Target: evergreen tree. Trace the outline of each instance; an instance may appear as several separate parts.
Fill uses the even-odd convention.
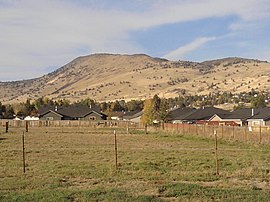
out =
[[[264,95],[263,94],[259,94],[258,96],[252,98],[251,101],[251,106],[256,108],[260,107],[264,107],[266,106],[265,99]]]

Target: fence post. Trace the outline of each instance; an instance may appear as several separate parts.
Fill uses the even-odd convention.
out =
[[[223,140],[224,130],[224,126],[222,124],[221,133],[221,137]]]
[[[232,131],[233,129],[232,135],[234,141],[235,138],[235,133],[234,129],[235,129],[233,125]]]
[[[259,133],[259,144],[261,144],[262,138],[262,128],[260,124]]]
[[[245,126],[244,133],[244,142],[247,142],[247,126]]]
[[[22,139],[22,150],[23,164],[23,172],[24,174],[26,169],[24,168],[26,167],[25,164],[25,139],[24,132],[23,130]]]
[[[114,129],[114,138],[115,152],[115,164],[116,172],[118,169],[118,162],[117,149],[117,143],[116,132]]]
[[[196,122],[196,135],[198,135],[198,126]]]
[[[9,126],[9,122],[6,122],[6,126],[5,124],[6,128],[5,126],[6,129],[6,133],[8,133]]]
[[[218,177],[219,173],[219,168],[218,153],[218,143],[217,136],[217,132],[215,129],[214,133],[215,139],[215,151],[216,165],[216,174]]]
[[[145,134],[148,134],[147,128],[147,124],[145,124]]]
[[[26,132],[28,132],[29,124],[28,120],[27,122],[26,120]]]

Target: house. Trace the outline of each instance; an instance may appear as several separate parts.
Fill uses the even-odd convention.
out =
[[[263,126],[270,125],[270,108],[264,107],[262,108],[257,108],[253,109],[249,108],[238,109],[232,112],[231,114],[227,115],[216,115],[216,114],[208,121],[215,122],[219,122],[219,125],[236,125],[241,126],[245,125],[252,126]]]
[[[189,116],[191,114],[197,110],[193,108],[188,108],[188,107],[186,108],[176,108],[169,110],[168,117],[168,122],[177,123],[181,123],[185,122],[185,117]]]
[[[188,115],[181,118],[183,118],[182,121],[187,122],[192,122],[200,124],[209,123],[209,120],[215,115],[217,115],[221,117],[226,116],[231,114],[231,112],[221,109],[213,107],[203,107],[199,109],[197,109],[193,112],[189,114],[186,114]]]
[[[29,116],[27,116],[23,119],[26,120],[30,120],[28,121],[33,120],[39,120],[39,117]]]
[[[206,122],[210,125],[218,125],[235,126],[240,126],[240,123],[241,121],[237,119],[233,119],[227,118],[231,116],[231,114],[216,114],[214,115]]]
[[[219,121],[220,123],[220,125],[236,125],[240,126],[247,125],[247,119],[253,116],[254,110],[255,109],[242,108],[244,109],[238,109],[234,111],[231,112],[231,114],[223,116],[215,115],[209,120],[212,121]]]
[[[123,120],[123,117],[125,113],[122,111],[115,111],[117,112],[112,112],[110,116],[112,117],[110,117],[112,121],[113,120]]]
[[[231,115],[226,118],[226,121],[233,121],[240,125],[241,126],[247,125],[247,119],[251,117],[252,116],[254,115],[252,113],[254,112],[253,109],[250,109],[244,108],[242,109],[238,109],[233,111]]]
[[[136,110],[134,111],[126,112],[124,116],[123,115],[123,120],[127,121],[131,121],[134,122],[139,123],[141,122],[141,118],[143,114],[143,111]]]
[[[247,119],[248,125],[249,126],[269,126],[270,124],[270,108],[266,107],[262,107],[264,108],[251,109],[252,111],[252,115],[251,117]]]
[[[107,116],[99,111],[98,109],[90,107],[83,105],[71,105],[69,106],[48,106],[39,110],[40,117],[39,115],[40,120],[106,120]]]

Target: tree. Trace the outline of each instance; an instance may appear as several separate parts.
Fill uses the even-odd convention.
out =
[[[167,100],[166,99],[162,99],[160,103],[160,106],[158,114],[159,114],[158,120],[162,122],[167,122],[169,118],[168,108],[169,104]]]
[[[257,107],[255,108],[260,107],[264,107],[266,106],[265,99],[264,95],[260,94],[257,96],[252,98],[251,101],[251,106],[253,107]]]
[[[146,99],[144,102],[144,107],[143,109],[144,113],[142,117],[142,122],[145,124],[152,124],[154,119],[153,112],[153,105],[154,107],[153,99]]]
[[[89,97],[85,99],[80,101],[79,104],[85,105],[90,107],[91,106],[95,106],[96,104],[95,100],[91,99]]]
[[[143,108],[143,101],[139,100],[130,100],[132,101],[128,101],[126,104],[126,107],[128,111],[142,110]]]
[[[112,103],[110,107],[110,111],[121,111],[125,109],[123,108],[118,100],[116,100],[116,101]]]
[[[107,102],[104,102],[100,103],[101,112],[102,111],[104,112],[108,110],[109,106]]]
[[[168,115],[167,108],[168,110],[168,103],[166,99],[161,99],[156,95],[151,99],[149,99],[145,100],[144,105],[144,114],[142,120],[143,123],[152,124],[154,120],[158,121],[159,122],[166,122]]]
[[[4,111],[3,109],[3,114],[4,118],[9,119],[9,118],[13,118],[14,112],[13,107],[10,105],[6,105],[3,107]]]

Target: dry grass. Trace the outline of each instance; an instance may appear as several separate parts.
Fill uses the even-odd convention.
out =
[[[106,101],[120,99],[130,100],[131,99],[143,99],[151,97],[157,93],[162,97],[177,97],[185,90],[186,94],[196,95],[199,94],[205,95],[219,91],[222,92],[249,92],[253,89],[260,91],[269,89],[270,85],[269,78],[269,70],[270,64],[268,63],[251,60],[245,60],[235,63],[230,59],[226,59],[214,65],[210,68],[206,66],[200,70],[199,64],[193,67],[192,66],[170,61],[160,61],[144,55],[126,56],[128,55],[94,55],[77,59],[67,65],[62,69],[53,73],[34,80],[9,83],[2,83],[0,86],[0,98],[2,103],[12,103],[25,100],[28,98],[35,99],[38,97],[47,96],[54,99],[61,99],[65,98],[74,101],[89,97],[99,101]]]
[[[114,144],[114,138],[112,130],[87,130],[72,128],[49,128],[30,128],[30,132],[26,134],[26,174],[22,173],[22,130],[13,128],[9,134],[1,133],[0,138],[0,201],[116,201],[140,201],[187,200],[208,201],[213,199],[222,201],[241,200],[250,201],[254,200],[267,201],[270,194],[269,187],[269,164],[269,146],[255,146],[221,141],[219,145],[220,169],[220,176],[215,176],[215,156],[213,152],[214,144],[213,140],[190,136],[183,136],[176,134],[154,133],[146,135],[140,133],[127,135],[124,131],[117,130],[119,170],[115,171]]]

